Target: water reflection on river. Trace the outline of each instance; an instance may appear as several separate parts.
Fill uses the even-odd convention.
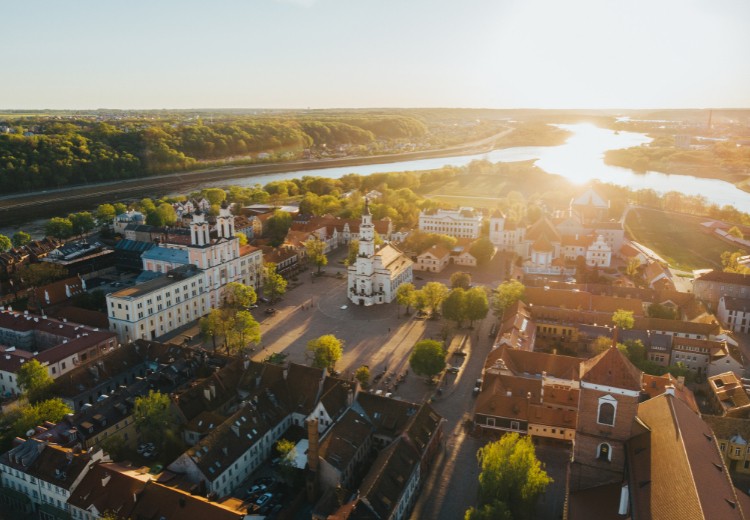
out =
[[[180,189],[167,195],[182,195],[199,189],[221,185],[251,186],[280,180],[311,176],[338,178],[350,173],[365,175],[381,172],[418,171],[437,169],[447,165],[464,166],[475,160],[487,160],[493,162],[510,162],[534,160],[539,167],[547,172],[560,175],[575,183],[582,184],[596,179],[636,189],[652,189],[658,192],[678,191],[688,195],[701,195],[708,201],[721,205],[730,204],[742,211],[750,211],[750,194],[736,188],[733,184],[720,180],[699,178],[687,175],[664,174],[656,172],[637,173],[629,169],[605,165],[602,158],[607,150],[633,147],[648,143],[651,139],[642,133],[616,132],[589,124],[559,125],[573,134],[566,143],[559,146],[516,147],[496,150],[484,154],[424,159],[383,164],[376,164],[297,171],[244,177],[220,182],[212,181],[184,184]],[[0,228],[0,234],[12,235],[17,229],[23,229],[37,237],[42,235],[45,219],[36,219],[12,228]],[[154,198],[164,193],[153,193]]]

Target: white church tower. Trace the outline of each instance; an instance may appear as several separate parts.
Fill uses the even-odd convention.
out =
[[[400,284],[412,281],[412,268],[413,262],[394,246],[387,244],[375,252],[375,228],[369,206],[369,202],[366,198],[359,231],[359,242],[358,253],[355,263],[348,267],[348,297],[354,304],[366,306],[385,303],[390,303],[395,296],[396,289]]]

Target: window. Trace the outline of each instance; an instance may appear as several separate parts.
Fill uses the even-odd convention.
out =
[[[597,423],[605,425],[614,426],[617,402],[613,397],[608,395],[599,399],[599,405]]]
[[[600,443],[597,449],[597,459],[603,461],[607,462],[611,462],[611,446],[607,443]]]
[[[740,450],[741,452],[740,448],[735,448],[735,456],[739,456],[740,454]]]

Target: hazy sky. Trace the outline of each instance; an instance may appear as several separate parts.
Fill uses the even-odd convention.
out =
[[[430,106],[516,108],[750,107],[750,3],[746,0],[215,0],[71,0],[0,1],[3,49],[0,53],[0,108],[29,108],[400,107]]]

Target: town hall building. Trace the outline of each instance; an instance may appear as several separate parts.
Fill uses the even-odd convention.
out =
[[[413,282],[413,262],[406,255],[393,245],[386,244],[376,251],[375,246],[375,232],[369,207],[369,202],[366,198],[360,226],[358,257],[355,262],[348,267],[348,297],[354,304],[366,306],[389,303],[395,298],[396,290],[402,283]]]

